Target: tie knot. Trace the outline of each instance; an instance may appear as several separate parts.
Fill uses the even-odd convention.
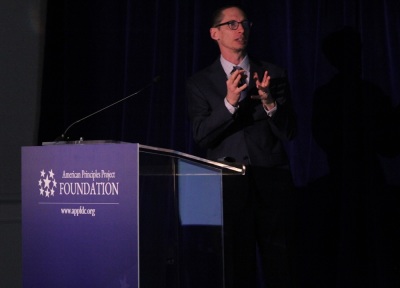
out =
[[[233,68],[230,74],[234,73],[236,70],[243,70],[243,68],[239,66],[233,66]]]

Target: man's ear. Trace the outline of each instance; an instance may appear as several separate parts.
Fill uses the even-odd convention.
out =
[[[218,41],[219,39],[219,29],[217,28],[212,27],[211,29],[210,27],[210,35],[213,40]]]

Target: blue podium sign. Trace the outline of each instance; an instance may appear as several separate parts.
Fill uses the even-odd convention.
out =
[[[70,145],[58,145],[22,148],[22,197],[23,281],[24,287],[119,287],[139,287],[138,189],[139,175],[138,166],[139,144],[120,144]]]

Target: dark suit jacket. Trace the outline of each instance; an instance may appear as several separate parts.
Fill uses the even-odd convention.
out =
[[[269,63],[250,59],[250,80],[246,98],[239,103],[239,108],[233,116],[225,106],[224,99],[227,93],[226,82],[226,75],[218,58],[212,65],[192,76],[187,83],[187,90],[189,115],[192,123],[194,139],[202,147],[207,149],[207,157],[213,161],[223,157],[233,157],[235,161],[255,166],[272,167],[288,163],[282,141],[292,139],[295,134],[296,126],[294,113],[289,99],[290,91],[285,70]],[[258,95],[252,76],[256,71],[261,78],[267,69],[271,77],[270,92],[277,102],[277,111],[272,117],[268,117],[259,100],[250,99],[250,95]]]

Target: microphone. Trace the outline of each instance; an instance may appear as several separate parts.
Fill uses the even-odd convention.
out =
[[[150,87],[155,83],[159,81],[160,77],[159,75],[155,77],[154,77],[152,81],[148,84],[135,92],[115,102],[96,111],[74,122],[67,127],[62,135],[55,140],[55,142],[58,142],[62,140],[67,140],[66,135],[67,131],[73,126],[78,123],[103,111],[113,106],[130,98],[141,93],[141,92]]]

